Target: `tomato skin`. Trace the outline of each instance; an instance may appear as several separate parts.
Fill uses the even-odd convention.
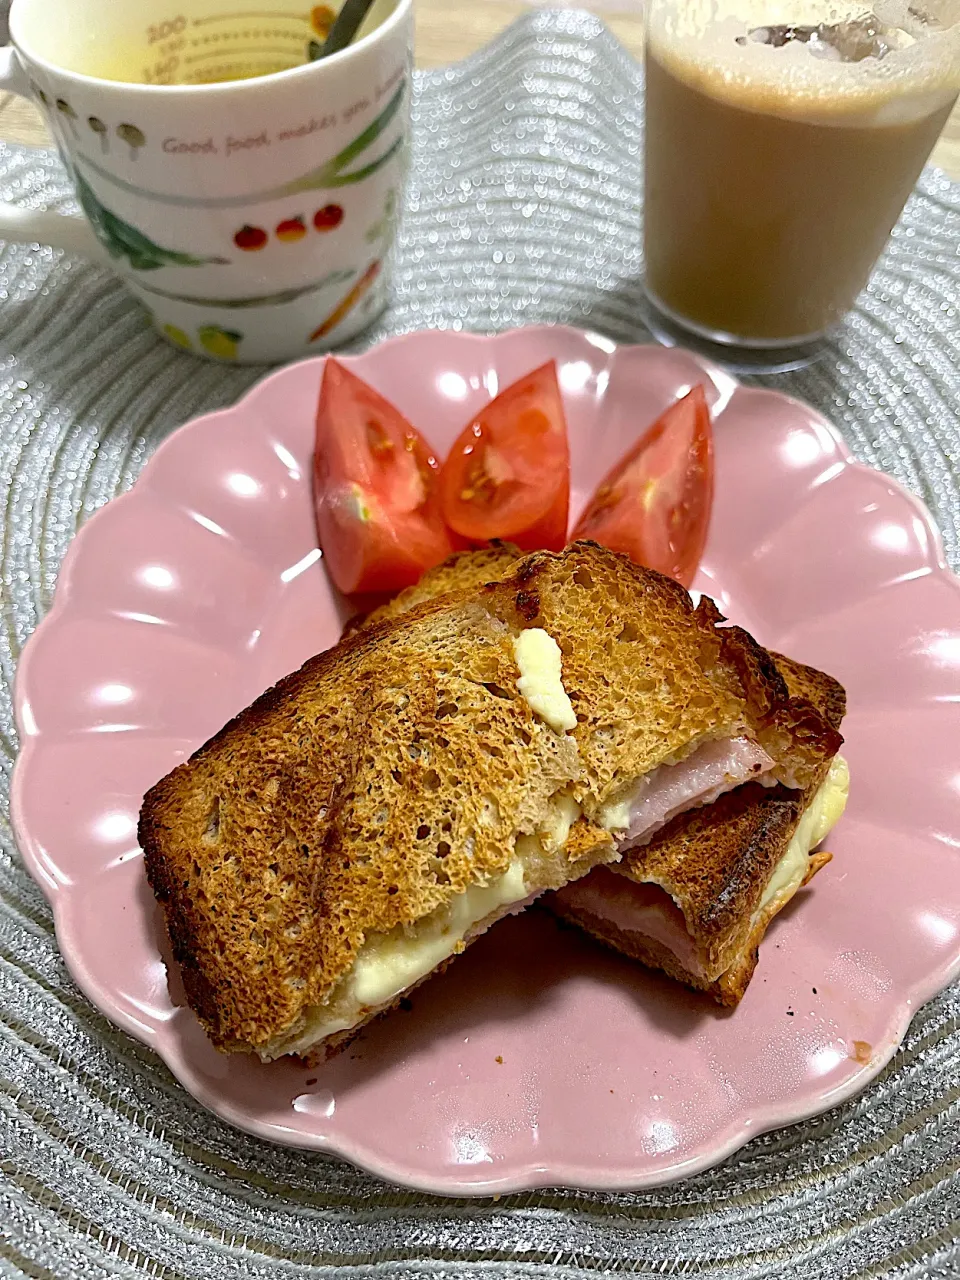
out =
[[[441,516],[437,488],[440,467],[426,439],[383,397],[334,358],[326,359],[317,411],[314,462],[314,497],[318,535],[326,567],[338,589],[345,594],[394,592],[417,581],[424,571],[450,554],[453,546]]]
[[[589,539],[630,557],[636,562],[670,576],[688,588],[693,581],[706,543],[714,492],[713,436],[709,409],[702,386],[697,386],[665,411],[603,479],[578,522],[571,539]]]
[[[562,551],[567,544],[567,529],[569,521],[569,501],[570,487],[569,462],[567,461],[562,473],[562,483],[558,490],[552,506],[537,523],[512,535],[510,539],[523,551],[547,550],[554,551]]]
[[[441,507],[445,521],[453,533],[474,546],[498,538],[514,542],[523,550],[560,550],[565,546],[569,507],[569,449],[565,417],[554,361],[549,362],[502,390],[461,432],[441,469],[440,490]]]

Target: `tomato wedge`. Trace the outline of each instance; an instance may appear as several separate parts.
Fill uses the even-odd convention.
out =
[[[317,412],[314,464],[314,494],[319,541],[328,569],[337,587],[344,593],[396,591],[417,581],[424,570],[444,559],[453,549],[441,516],[437,487],[440,467],[427,441],[393,405],[334,358],[326,359]]]
[[[546,549],[561,550],[566,542],[569,501],[569,451],[563,405],[553,360],[502,390],[467,426],[456,440],[441,470],[440,493],[443,516],[452,531],[477,544],[496,538],[514,541],[522,550]]]
[[[669,407],[603,480],[577,524],[573,537],[590,539],[673,578],[688,588],[696,573],[707,538],[714,490],[713,442],[710,414],[702,386],[696,386],[685,396]]]

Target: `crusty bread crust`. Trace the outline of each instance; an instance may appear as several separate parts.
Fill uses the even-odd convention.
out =
[[[421,604],[455,592],[475,589],[487,583],[501,580],[522,556],[520,549],[511,543],[494,539],[485,547],[455,553],[439,564],[425,571],[418,582],[406,588],[384,604],[366,614],[358,614],[347,622],[343,632],[344,637],[381,622],[394,619]]]
[[[696,991],[701,992],[723,1007],[735,1008],[743,997],[759,962],[759,946],[771,922],[786,903],[772,903],[752,927],[729,967],[718,978],[711,980],[688,970],[671,950],[657,940],[620,929],[611,922],[551,896],[545,905],[560,920],[576,926],[604,945],[650,968],[661,971],[671,978]],[[831,859],[831,853],[820,851],[811,857],[804,885]]]
[[[351,1044],[362,1029],[397,1009],[410,994],[430,979],[443,973],[456,958],[486,932],[487,925],[470,933],[464,940],[460,950],[440,963],[436,968],[412,984],[386,1004],[368,1011],[353,1027],[325,1038],[314,1050],[301,1056],[308,1065],[316,1065],[334,1056]],[[595,865],[601,851],[613,851],[609,835],[581,819],[574,823],[567,842],[566,853],[571,867]],[[509,908],[501,914],[512,914]]]
[[[825,778],[836,751],[828,748],[813,763],[812,775],[802,791],[765,787],[751,783],[727,793],[711,806],[679,815],[643,847],[627,854],[615,870],[637,882],[660,885],[681,908],[691,935],[701,947],[703,970],[714,976],[726,971],[743,949],[748,929],[772,870],[783,855],[806,808]],[[783,676],[795,705],[820,713],[834,731],[838,731],[846,708],[845,691],[833,677],[780,655],[771,655]]]
[[[719,627],[725,620],[710,597],[704,597],[695,612],[683,587],[589,542],[571,545],[563,555],[564,562],[582,575],[594,572],[623,599],[643,588],[645,612],[674,614],[678,603],[687,617],[696,616],[703,637],[709,635],[715,669],[727,667],[726,676],[737,700],[747,693],[748,712],[740,728],[752,732],[778,764],[780,780],[792,787],[810,787],[825,755],[832,758],[843,741],[835,731],[843,712],[834,720],[820,714],[821,687],[799,673],[813,670],[782,660],[794,670],[798,688],[789,689],[779,664],[740,627]],[[347,633],[394,618],[451,593],[478,589],[493,581],[513,580],[518,589],[514,604],[531,625],[544,625],[558,640],[565,617],[564,601],[556,598],[542,609],[536,583],[545,563],[555,570],[557,557],[541,552],[524,558],[513,544],[495,541],[485,548],[456,553],[379,609],[348,623]],[[609,636],[601,632],[600,654],[594,653],[582,665],[587,668],[599,656],[605,679],[611,662],[622,667],[630,650],[609,644]],[[682,697],[684,680],[689,684],[689,672],[674,672],[666,698]],[[572,619],[578,654],[583,654],[583,618]],[[609,610],[600,607],[594,620],[609,632]],[[618,776],[627,776],[628,765],[620,750]],[[655,723],[659,731],[664,710],[661,704]],[[648,690],[640,689],[642,702],[649,704]],[[569,690],[569,663],[565,663],[565,682]],[[581,562],[586,548],[590,569]],[[721,725],[715,736],[725,736]]]
[[[574,792],[589,816],[596,818],[600,808],[625,782],[641,776],[660,763],[676,763],[706,741],[746,734],[757,739],[776,762],[776,777],[793,789],[813,786],[825,758],[833,758],[843,739],[808,700],[792,697],[774,658],[740,627],[731,626],[707,596],[695,608],[686,590],[673,580],[586,540],[568,546],[563,553],[537,552],[518,560],[503,580],[435,598],[433,592],[448,587],[450,575],[440,565],[421,594],[429,596],[400,614],[407,618],[470,598],[479,598],[509,626],[542,626],[557,640],[563,653],[563,682],[579,718],[574,734],[585,773]],[[489,553],[463,553],[447,562],[459,578],[476,580],[475,559]]]
[[[759,960],[759,947],[769,926],[791,898],[784,898],[770,903],[754,922],[737,955],[731,964],[707,990],[721,1004],[732,1008],[741,1000],[754,973]],[[817,873],[832,860],[832,854],[825,850],[819,850],[810,856],[806,873],[800,887],[806,886]]]
[[[647,845],[627,853],[615,870],[638,884],[653,884],[663,889],[682,911],[688,930],[700,948],[703,971],[716,976],[730,965],[772,872],[795,831],[808,799],[807,793],[749,783],[726,793],[711,805],[681,814],[654,836]]]

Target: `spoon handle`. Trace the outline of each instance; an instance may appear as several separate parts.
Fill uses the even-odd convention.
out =
[[[343,49],[349,45],[373,4],[373,0],[345,0],[319,52],[319,57],[326,57]]]

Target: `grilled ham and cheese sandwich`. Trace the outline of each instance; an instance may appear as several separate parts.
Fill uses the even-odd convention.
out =
[[[677,584],[594,545],[580,543],[561,553],[528,555],[505,580],[453,592],[361,629],[269,690],[145,796],[139,827],[149,879],[161,903],[190,1004],[220,1049],[256,1051],[266,1061],[286,1053],[323,1057],[447,962],[495,921],[645,841],[674,814],[750,777],[795,788],[809,787],[836,734],[810,704],[792,704],[777,668],[744,631],[725,626],[709,600],[695,607]]]

